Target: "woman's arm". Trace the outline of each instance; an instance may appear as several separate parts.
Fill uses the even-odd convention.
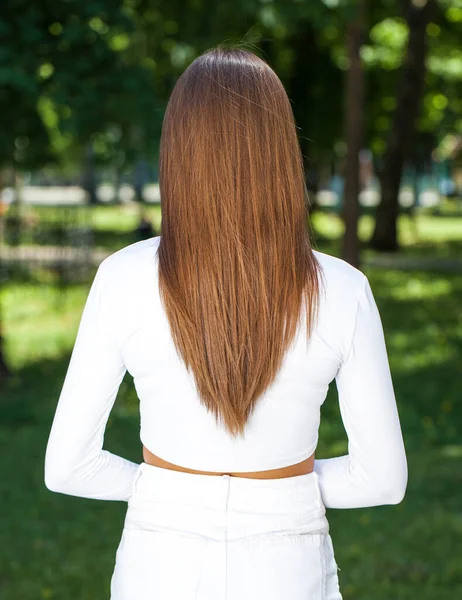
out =
[[[106,258],[99,267],[86,300],[73,350],[55,414],[46,450],[45,463],[45,486],[52,491],[70,495],[103,500],[116,500],[127,501],[130,495],[137,464],[102,449],[105,428],[119,388],[126,371],[114,334],[115,319],[110,319],[116,298],[109,296],[107,286],[107,262]]]
[[[368,280],[365,275],[357,309],[355,327],[349,350],[336,375],[340,412],[348,438],[348,455],[326,459],[315,460],[315,470],[318,474],[323,502],[327,508],[356,508],[399,503],[403,499],[407,484],[407,461],[389,365],[381,318]]]

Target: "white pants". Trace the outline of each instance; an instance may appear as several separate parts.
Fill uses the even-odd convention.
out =
[[[316,473],[277,479],[257,479],[184,473],[141,463],[135,478],[111,581],[111,600],[341,600],[334,552]]]

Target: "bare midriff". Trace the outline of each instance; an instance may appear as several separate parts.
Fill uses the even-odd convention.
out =
[[[143,456],[144,462],[157,467],[195,474],[211,475],[220,476],[225,474],[236,477],[252,478],[257,479],[272,479],[296,476],[306,474],[312,472],[314,467],[314,453],[309,457],[301,462],[280,468],[260,471],[246,472],[223,472],[205,471],[190,469],[164,460],[152,453],[143,445]]]

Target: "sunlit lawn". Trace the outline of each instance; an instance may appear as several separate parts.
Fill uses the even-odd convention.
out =
[[[368,274],[382,315],[409,460],[409,483],[406,498],[400,505],[367,509],[328,511],[344,600],[452,600],[462,596],[462,564],[459,556],[462,539],[462,419],[460,385],[462,373],[462,273],[408,272],[368,269]],[[109,580],[124,518],[126,504],[79,499],[49,492],[43,484],[43,462],[46,441],[88,286],[77,286],[61,298],[48,286],[17,285],[6,288],[3,301],[8,359],[15,372],[6,391],[2,391],[1,464],[0,496],[2,500],[0,528],[1,600],[102,600],[109,597]],[[138,462],[142,459],[139,441],[136,398],[130,375],[126,376],[107,427],[106,447]],[[418,246],[425,257],[446,248],[462,256],[462,218],[424,217],[418,221],[421,238]],[[324,405],[318,458],[346,452],[346,439],[337,408],[334,384]],[[104,209],[94,214],[102,246],[115,250],[125,244],[135,217]],[[336,218],[321,214],[316,224],[326,241],[319,244],[320,250],[338,251],[339,222]],[[406,252],[416,253],[407,237],[405,220],[400,224]],[[361,224],[363,237],[371,227],[366,217]]]

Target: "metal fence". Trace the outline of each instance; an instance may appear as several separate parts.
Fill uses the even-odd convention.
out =
[[[2,281],[18,278],[32,280],[43,277],[44,271],[55,276],[59,284],[64,285],[68,282],[85,280],[93,267],[92,253],[94,245],[94,239],[91,223],[91,207],[83,205],[68,205],[48,207],[44,210],[39,207],[29,207],[13,203],[5,214],[0,217],[0,268]]]

